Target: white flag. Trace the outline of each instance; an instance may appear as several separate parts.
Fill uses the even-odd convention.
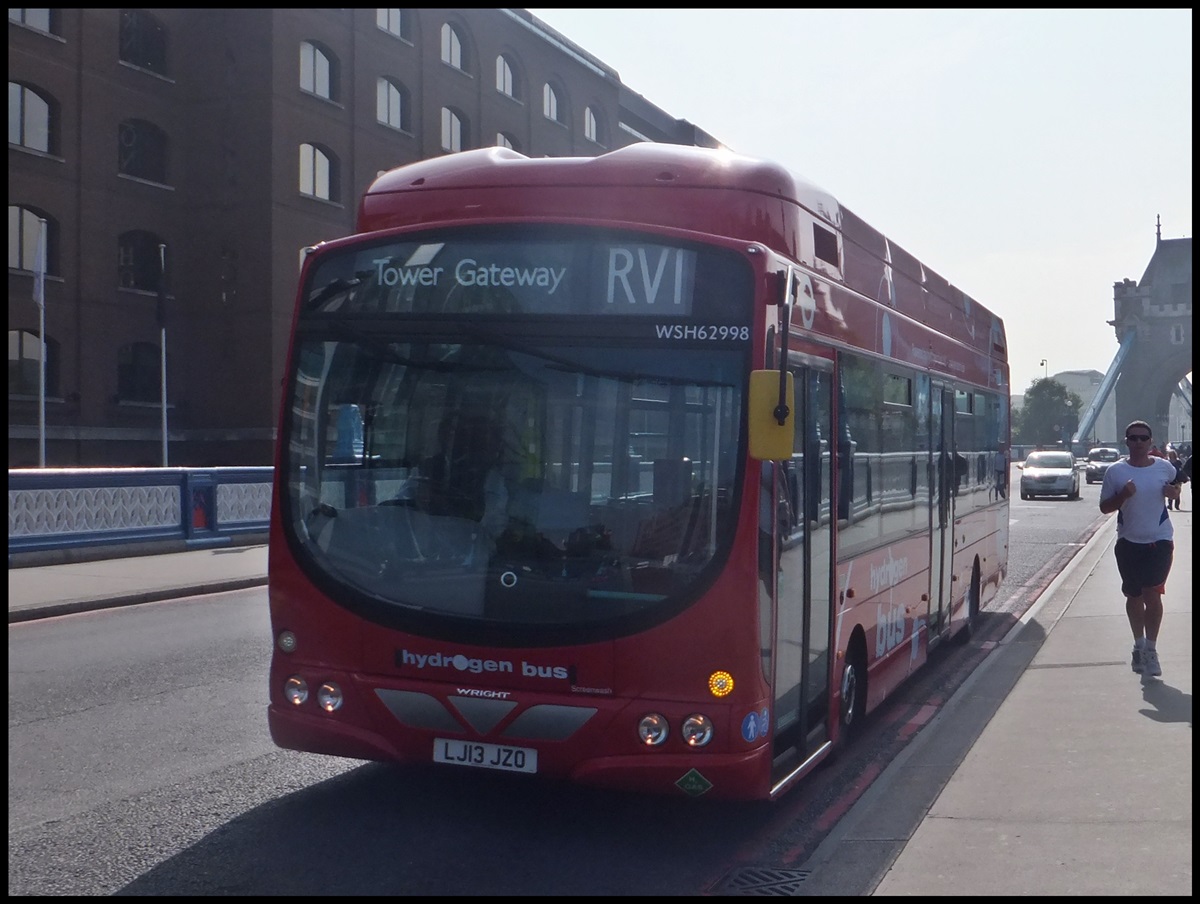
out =
[[[34,264],[33,300],[39,307],[44,309],[44,290],[46,267],[46,220],[38,218],[38,232]]]

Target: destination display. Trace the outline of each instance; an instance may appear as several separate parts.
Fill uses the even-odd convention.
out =
[[[504,239],[463,238],[361,247],[327,256],[313,271],[306,296],[305,314],[338,313],[565,315],[608,316],[650,316],[666,319],[703,317],[717,323],[747,323],[749,318],[751,282],[749,267],[735,255],[723,250],[680,246],[632,238],[615,238],[611,233],[568,239],[519,238],[520,230],[509,229]]]

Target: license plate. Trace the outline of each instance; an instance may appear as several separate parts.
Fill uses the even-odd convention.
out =
[[[433,762],[525,773],[537,773],[537,750],[533,749],[459,740],[434,739]]]

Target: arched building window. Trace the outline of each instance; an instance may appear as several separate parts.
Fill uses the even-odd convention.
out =
[[[46,220],[46,272],[50,274],[59,274],[58,262],[58,226],[57,221],[31,208],[18,205],[9,205],[8,210],[9,235],[8,266],[12,269],[34,272],[36,265],[36,254],[40,219]]]
[[[152,123],[143,120],[132,119],[121,122],[118,128],[118,173],[162,184],[168,184],[168,140],[166,134]]]
[[[411,132],[410,94],[398,80],[381,76],[377,81],[377,121],[393,128]]]
[[[119,347],[117,361],[117,393],[119,401],[127,401],[149,403],[161,401],[161,363],[159,346],[155,343],[135,342]]]
[[[559,123],[563,122],[562,114],[560,107],[558,94],[550,83],[545,83],[543,93],[543,113],[546,118]]]
[[[338,68],[336,58],[330,50],[314,42],[305,41],[300,43],[300,88],[304,91],[335,102],[338,98]]]
[[[158,19],[143,10],[122,10],[120,14],[119,35],[119,60],[165,76],[168,72],[166,29]]]
[[[584,112],[584,130],[585,138],[593,142],[604,146],[607,142],[606,129],[602,118],[598,117],[592,107],[588,105]]]
[[[20,9],[9,8],[9,21],[49,34],[60,35],[59,10],[52,8]]]
[[[410,40],[411,30],[409,22],[409,9],[376,9],[377,27],[399,38]]]
[[[449,23],[443,23],[441,30],[441,61],[457,69],[463,70],[465,66],[463,43],[457,30]]]
[[[8,396],[35,396],[39,394],[41,350],[41,344],[36,332],[25,330],[8,330],[9,343]],[[46,344],[46,363],[45,390],[47,397],[59,397],[59,358],[58,343],[47,337]]]
[[[162,241],[156,234],[143,230],[132,230],[121,234],[118,238],[118,286],[122,288],[153,292],[158,292],[162,269],[162,258],[159,248]]]
[[[443,150],[454,152],[463,150],[467,137],[467,130],[462,117],[459,112],[443,106],[441,113],[441,145]]]
[[[509,59],[502,53],[496,57],[496,91],[515,100],[523,100],[524,92],[516,70]]]
[[[58,131],[59,109],[57,102],[37,89],[27,85],[9,81],[9,143],[45,153],[58,153]]]
[[[327,149],[311,144],[300,144],[299,175],[299,190],[301,194],[329,201],[336,201],[338,197],[338,172],[337,159]]]

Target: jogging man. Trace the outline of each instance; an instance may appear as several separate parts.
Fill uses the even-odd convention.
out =
[[[1115,556],[1122,582],[1122,592],[1126,599],[1126,611],[1134,639],[1131,665],[1134,672],[1154,677],[1162,675],[1156,645],[1163,614],[1162,596],[1173,559],[1173,529],[1165,500],[1179,499],[1180,486],[1171,484],[1175,479],[1175,468],[1168,460],[1150,455],[1152,432],[1146,421],[1134,421],[1127,426],[1124,437],[1130,453],[1127,458],[1112,464],[1105,474],[1101,490],[1099,508],[1102,513],[1118,512]]]

